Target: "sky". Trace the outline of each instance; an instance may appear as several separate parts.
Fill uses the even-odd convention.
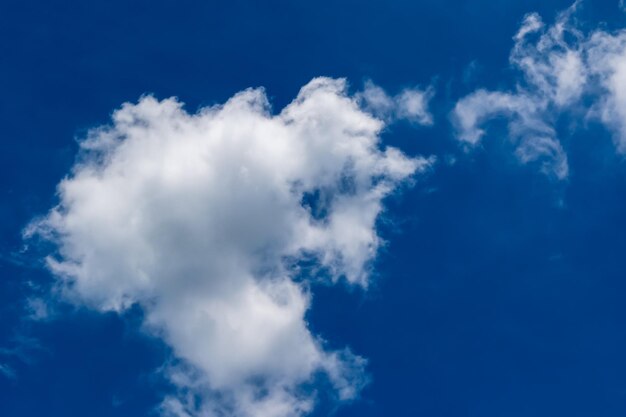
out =
[[[353,417],[617,417],[626,415],[626,288],[624,255],[626,242],[626,6],[618,0],[526,0],[316,1],[21,1],[0,0],[0,219],[0,415],[15,417]]]

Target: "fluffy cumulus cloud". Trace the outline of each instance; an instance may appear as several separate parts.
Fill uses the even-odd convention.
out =
[[[384,209],[382,200],[404,182],[430,165],[430,159],[408,157],[397,149],[381,146],[379,134],[385,123],[364,109],[359,97],[347,95],[345,80],[317,78],[302,88],[296,99],[278,114],[273,114],[263,89],[250,89],[237,94],[225,103],[188,114],[176,99],[158,100],[149,96],[115,111],[111,125],[92,130],[81,144],[81,155],[71,173],[58,185],[59,205],[27,229],[26,235],[39,235],[54,242],[59,250],[48,258],[49,267],[57,277],[64,298],[101,311],[121,311],[138,304],[145,312],[145,328],[169,344],[176,358],[166,371],[179,393],[163,400],[162,413],[175,417],[195,416],[288,417],[307,413],[315,406],[315,380],[331,388],[341,401],[355,398],[365,381],[363,359],[347,350],[330,351],[323,340],[310,332],[305,317],[312,298],[306,284],[311,275],[333,282],[340,280],[367,287],[369,266],[382,242],[376,231],[376,221]],[[399,99],[405,116],[426,117],[425,103],[407,93]],[[302,269],[303,261],[317,272]]]
[[[485,134],[484,124],[495,117],[504,117],[508,122],[509,137],[516,148],[516,154],[522,163],[537,162],[545,173],[559,179],[567,178],[569,172],[566,154],[556,132],[555,123],[558,117],[565,113],[583,110],[590,117],[600,120],[613,131],[617,150],[622,153],[626,153],[626,89],[626,33],[622,31],[611,33],[601,30],[584,33],[576,27],[574,16],[581,3],[576,1],[570,8],[559,14],[554,24],[548,27],[537,13],[528,14],[514,38],[514,45],[510,57],[510,63],[521,75],[513,91],[491,91],[480,89],[461,99],[455,106],[452,116],[459,140],[471,146],[479,143]]]

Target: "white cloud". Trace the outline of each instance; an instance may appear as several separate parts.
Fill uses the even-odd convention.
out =
[[[589,118],[599,120],[612,132],[617,152],[626,155],[626,30],[611,32],[596,30],[586,34],[577,28],[573,16],[582,2],[578,1],[560,14],[552,26],[546,27],[539,15],[533,13],[526,16],[518,32],[514,37],[515,42],[510,59],[512,65],[521,72],[522,77],[513,91],[488,91],[480,89],[461,99],[456,105],[452,115],[459,140],[470,145],[477,145],[485,134],[484,124],[495,117],[504,116],[508,121],[510,139],[514,142],[519,160],[524,163],[540,160],[542,171],[561,179],[568,176],[567,157],[554,129],[555,120],[563,113],[582,110],[586,112]]]
[[[385,120],[390,120],[405,119],[414,123],[427,126],[433,124],[433,118],[428,108],[429,102],[434,94],[434,90],[430,88],[423,90],[416,88],[412,89],[408,88],[393,97],[388,95],[382,88],[368,81],[363,91],[356,95],[359,100],[368,111]]]
[[[503,116],[508,120],[509,137],[516,147],[516,154],[521,163],[538,162],[545,173],[560,179],[567,178],[569,170],[566,155],[552,126],[555,117],[561,109],[575,103],[582,95],[587,76],[580,44],[581,35],[569,22],[578,4],[576,3],[558,16],[554,25],[547,28],[539,15],[533,13],[526,15],[514,39],[515,43],[510,56],[510,63],[521,72],[523,79],[518,82],[515,90],[506,92],[479,90],[462,99],[456,104],[452,117],[460,140],[471,145],[479,143],[485,133],[483,124],[494,117]],[[569,37],[575,40],[565,40]]]
[[[599,98],[593,111],[614,133],[614,140],[619,152],[626,153],[626,31],[622,30],[614,34],[601,31],[594,32],[586,44],[590,71],[597,83]]]
[[[52,316],[52,312],[48,303],[45,299],[37,297],[30,297],[25,300],[26,305],[25,306],[27,313],[27,318],[34,321],[44,321],[50,319]]]
[[[113,114],[113,125],[92,130],[82,145],[82,156],[70,175],[58,185],[59,205],[27,229],[26,236],[38,234],[57,243],[58,253],[47,260],[67,299],[103,311],[121,311],[138,302],[145,311],[145,328],[165,340],[180,361],[167,372],[181,392],[164,400],[163,413],[175,416],[208,416],[277,417],[298,416],[311,410],[316,399],[313,390],[304,388],[323,373],[342,401],[356,397],[364,381],[364,360],[348,351],[328,351],[322,339],[310,333],[305,318],[311,299],[305,282],[296,279],[299,261],[313,258],[332,281],[342,280],[367,287],[369,266],[382,242],[376,231],[376,222],[383,210],[383,198],[415,173],[428,167],[432,160],[407,157],[395,148],[381,149],[379,134],[385,123],[360,108],[358,99],[347,95],[345,81],[318,77],[302,88],[297,98],[278,114],[273,116],[263,89],[250,89],[237,94],[223,105],[203,109],[189,115],[175,98],[159,101],[148,95],[135,104],[125,104]],[[418,119],[426,117],[419,98],[401,95],[401,108]]]
[[[566,106],[578,100],[582,94],[587,75],[583,62],[582,47],[580,42],[584,36],[569,21],[580,3],[576,3],[560,14],[554,24],[546,29],[540,17],[534,13],[526,16],[520,29],[514,38],[516,42],[510,56],[511,63],[521,71],[526,82],[519,86],[519,92],[534,96],[537,100],[542,99],[547,100],[547,104],[553,105],[558,108]],[[533,35],[538,35],[538,39],[533,39]]]

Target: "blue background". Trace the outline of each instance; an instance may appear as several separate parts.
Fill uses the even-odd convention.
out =
[[[525,12],[538,11],[548,22],[571,2],[538,0],[310,1],[56,1],[0,0],[0,349],[0,362],[15,368],[17,378],[0,377],[0,415],[9,417],[148,416],[170,387],[153,372],[168,356],[168,348],[138,332],[142,312],[132,311],[122,318],[63,307],[57,319],[41,324],[23,319],[25,297],[44,293],[51,280],[33,253],[22,253],[21,230],[33,217],[44,213],[55,201],[55,185],[70,169],[77,147],[75,139],[91,127],[107,122],[112,109],[147,92],[162,98],[174,95],[186,103],[189,111],[224,100],[245,87],[264,86],[277,110],[293,99],[300,87],[315,76],[347,77],[356,91],[369,78],[392,93],[417,85],[435,85],[434,128],[417,128],[399,122],[385,133],[384,140],[412,155],[434,153],[442,158],[432,173],[412,188],[389,199],[389,222],[381,223],[382,234],[389,243],[376,263],[375,285],[368,293],[348,288],[316,287],[313,308],[309,315],[310,327],[336,347],[348,346],[368,359],[373,381],[358,402],[336,410],[323,403],[316,414],[343,416],[443,417],[568,416],[618,417],[626,415],[626,260],[626,168],[613,149],[609,133],[592,123],[568,134],[568,118],[559,121],[561,137],[570,159],[571,176],[565,183],[554,183],[532,168],[518,166],[506,141],[504,126],[494,123],[482,149],[467,155],[458,150],[447,117],[456,100],[478,87],[511,88],[517,76],[507,63],[512,39]],[[613,0],[586,2],[578,16],[583,27],[626,27],[626,19]],[[445,164],[443,155],[456,155],[456,165]]]

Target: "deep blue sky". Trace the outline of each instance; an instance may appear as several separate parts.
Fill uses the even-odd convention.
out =
[[[35,323],[23,319],[25,297],[42,291],[52,280],[33,255],[20,255],[22,227],[55,203],[55,185],[73,165],[77,138],[89,128],[107,122],[113,109],[146,93],[179,97],[190,109],[223,101],[241,89],[264,85],[276,109],[291,101],[301,86],[315,76],[347,77],[356,90],[369,78],[394,94],[405,87],[434,85],[437,92],[433,100],[434,128],[416,128],[400,123],[389,128],[383,139],[410,154],[458,155],[456,165],[441,164],[415,186],[388,200],[394,225],[380,225],[388,245],[377,260],[375,284],[370,291],[317,287],[309,318],[311,328],[337,347],[348,345],[368,359],[372,381],[360,401],[336,410],[337,417],[490,417],[521,416],[616,417],[626,415],[626,232],[626,165],[615,153],[608,132],[592,123],[565,140],[572,172],[567,182],[553,182],[534,169],[517,164],[496,126],[482,149],[467,156],[459,151],[447,119],[455,100],[478,87],[508,87],[515,82],[507,62],[513,36],[525,12],[537,11],[550,21],[569,1],[442,0],[408,1],[137,1],[0,1],[0,6],[0,196],[0,349],[20,349],[21,355],[3,355],[17,372],[15,379],[0,377],[0,415],[10,417],[134,417],[149,416],[168,386],[152,373],[167,356],[167,348],[137,331],[140,311],[122,318],[66,308],[53,322]],[[616,0],[587,1],[578,16],[585,26],[626,27]],[[321,407],[317,414],[328,415],[330,409]],[[471,62],[476,69],[467,77]]]

